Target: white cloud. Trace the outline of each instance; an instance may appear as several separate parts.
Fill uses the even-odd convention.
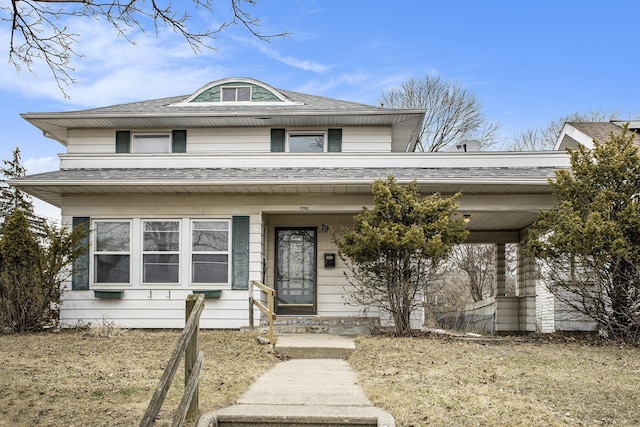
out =
[[[69,32],[81,34],[75,49],[82,57],[72,58],[73,76],[78,82],[63,88],[71,99],[65,100],[50,71],[42,61],[33,62],[31,72],[23,65],[19,73],[10,63],[0,63],[0,89],[18,93],[28,97],[46,98],[61,101],[70,108],[84,108],[191,93],[207,82],[227,76],[227,69],[211,63],[211,56],[206,52],[196,55],[182,37],[170,31],[159,32],[158,37],[133,30],[128,34],[130,41],[118,35],[108,23],[92,20],[75,20],[69,22]],[[8,31],[0,31],[0,38],[8,39]]]
[[[59,166],[59,162],[58,158],[54,157],[43,157],[41,158],[29,158],[25,160],[23,164],[26,169],[28,174],[30,175],[49,171],[58,170]]]
[[[321,74],[329,71],[331,67],[308,59],[300,59],[289,55],[285,56],[278,51],[268,47],[263,41],[241,37],[234,37],[234,40],[243,43],[254,46],[256,48],[262,53],[266,55],[270,58],[289,66],[307,71],[315,72]]]

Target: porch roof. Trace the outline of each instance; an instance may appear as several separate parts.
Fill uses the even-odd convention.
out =
[[[347,167],[218,168],[115,168],[69,169],[31,175],[12,180],[11,184],[49,203],[60,206],[62,194],[206,194],[369,194],[372,181],[392,175],[401,183],[417,180],[422,193],[452,194],[461,191],[465,194],[551,194],[547,179],[553,177],[557,167],[537,167],[381,167],[377,168]]]

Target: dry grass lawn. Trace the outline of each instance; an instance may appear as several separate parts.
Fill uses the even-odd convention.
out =
[[[139,424],[181,331],[150,331],[132,330],[106,337],[80,330],[27,335],[0,335],[0,426],[63,426],[67,427],[116,426],[135,426]],[[257,344],[255,335],[241,332],[202,330],[200,344],[206,355],[200,388],[200,410],[207,411],[230,405],[261,374],[270,368],[277,360],[265,348]],[[156,426],[169,425],[172,413],[177,407],[183,390],[184,367],[178,371]]]
[[[361,337],[350,361],[358,373],[361,384],[373,402],[391,413],[399,426],[591,426],[595,425],[640,426],[640,349],[613,345],[598,346],[579,341],[543,341],[506,339],[489,342],[465,341],[436,337],[407,338]],[[179,334],[175,331],[150,331],[132,330],[106,337],[80,330],[48,334],[18,335],[0,335],[0,426],[135,426],[139,423]],[[229,405],[260,375],[277,362],[266,347],[256,344],[255,335],[241,332],[203,330],[201,334],[201,347],[207,352],[200,390],[200,409],[206,411]],[[180,370],[161,414],[159,426],[167,425],[181,395],[183,374]]]
[[[357,371],[361,384],[372,401],[392,414],[399,426],[627,426],[640,426],[640,349],[609,344],[600,346],[573,340],[544,342],[540,341],[506,339],[489,342],[465,341],[432,337],[408,338],[362,337],[357,342],[357,349],[350,361]]]

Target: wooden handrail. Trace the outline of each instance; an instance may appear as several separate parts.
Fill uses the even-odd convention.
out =
[[[185,390],[177,412],[174,418],[172,427],[181,427],[187,416],[195,419],[198,414],[198,387],[199,377],[204,361],[204,353],[198,350],[199,319],[204,307],[204,295],[200,294],[187,295],[186,304],[186,320],[185,325],[162,376],[140,423],[140,427],[150,427],[154,424],[176,372],[185,353],[197,355],[192,361],[189,357],[185,357]]]
[[[276,318],[275,307],[275,299],[276,293],[275,289],[271,288],[256,280],[251,280],[249,283],[249,326],[252,331],[254,328],[254,324],[253,305],[257,306],[261,311],[268,315],[269,319],[269,342],[272,346],[275,344],[274,340],[273,323]],[[263,292],[267,294],[268,302],[268,307],[266,307],[259,301],[254,300],[253,295],[253,287],[256,286]]]

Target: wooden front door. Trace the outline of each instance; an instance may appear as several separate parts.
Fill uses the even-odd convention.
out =
[[[277,298],[276,313],[281,314],[316,314],[316,294],[317,270],[316,261],[317,229],[313,227],[292,227],[290,228],[276,228],[275,232],[276,242],[276,294]]]

